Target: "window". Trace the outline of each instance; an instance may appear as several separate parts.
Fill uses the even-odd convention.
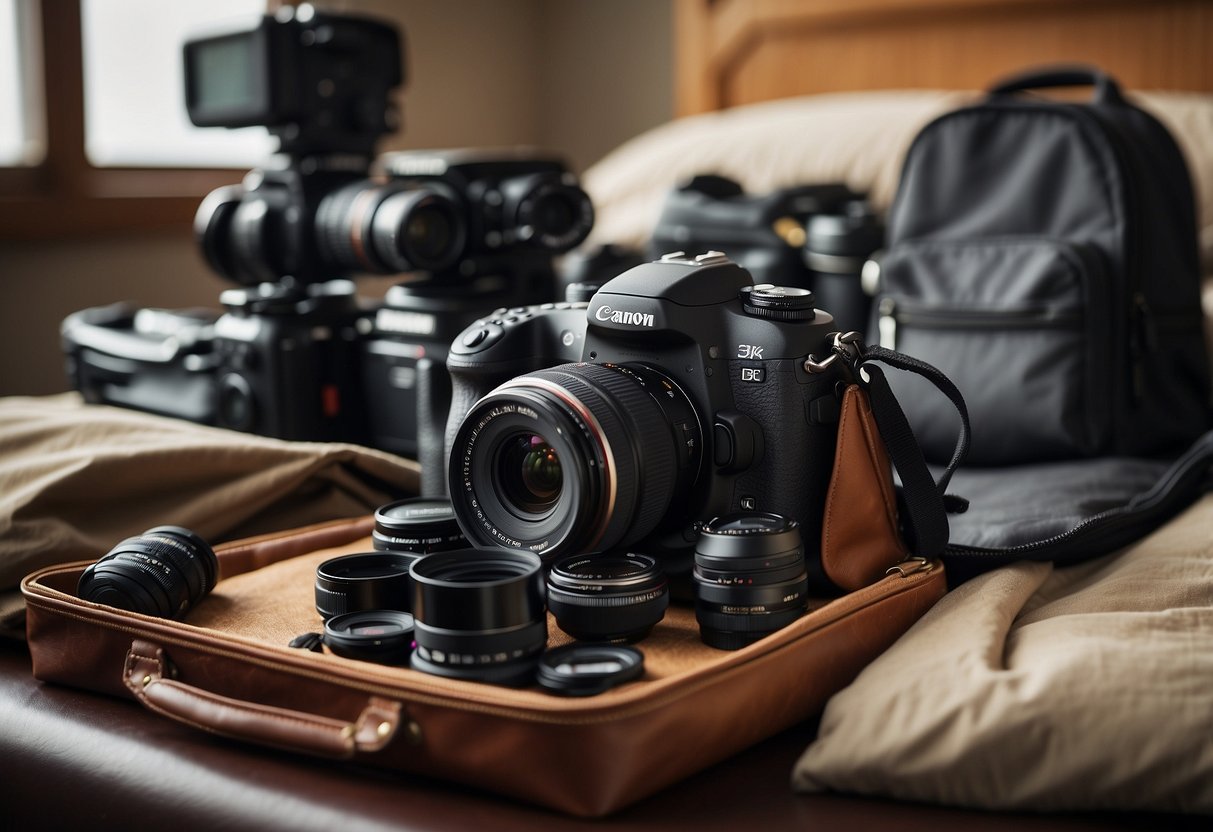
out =
[[[37,31],[31,16],[32,4],[18,0],[0,0],[0,166],[33,165],[41,161],[44,154],[42,138],[41,99],[36,81],[41,79],[38,72]]]
[[[184,107],[181,44],[200,31],[250,29],[265,7],[264,0],[211,0],[196,4],[150,0],[83,0],[82,29],[86,156],[94,166],[155,166],[252,167],[272,153],[276,144],[264,129],[197,128],[189,123]]]
[[[239,181],[249,167],[267,157],[273,145],[263,130],[233,131],[192,128],[183,112],[180,46],[186,34],[206,27],[231,28],[247,25],[266,8],[266,0],[209,0],[204,4],[135,0],[0,0],[0,238],[17,239],[188,227],[202,196],[216,187]]]

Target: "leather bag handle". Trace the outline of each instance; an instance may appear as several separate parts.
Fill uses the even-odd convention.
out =
[[[991,97],[1036,89],[1081,86],[1090,86],[1094,88],[1093,102],[1100,104],[1124,104],[1125,100],[1118,83],[1110,76],[1095,66],[1077,64],[1040,67],[1010,76],[996,83],[988,92]]]
[[[354,722],[225,697],[172,679],[172,666],[164,650],[153,643],[136,639],[127,653],[123,677],[125,685],[145,708],[181,723],[216,734],[279,748],[332,758],[347,759],[358,753],[379,751],[390,743],[401,724],[400,703],[373,696]]]

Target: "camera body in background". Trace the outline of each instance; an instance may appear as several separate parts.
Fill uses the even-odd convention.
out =
[[[559,290],[553,258],[583,241],[593,225],[591,201],[562,161],[533,151],[447,150],[386,153],[379,165],[394,185],[406,193],[426,192],[441,197],[454,207],[459,243],[458,256],[449,265],[429,270],[388,290],[363,344],[361,369],[372,446],[421,460],[423,470],[440,471],[443,437],[451,388],[445,365],[447,350],[457,333],[494,308],[513,308],[555,300]],[[442,480],[431,486],[427,477],[422,493],[443,494]]]
[[[173,333],[135,327],[144,310],[90,309],[66,318],[61,331],[71,377],[88,401],[110,403],[285,439],[356,442],[431,461],[440,460],[450,386],[444,361],[451,338],[479,315],[499,306],[513,307],[555,299],[558,289],[552,258],[583,240],[594,220],[589,200],[560,160],[525,151],[409,152],[373,157],[376,142],[399,122],[390,94],[403,81],[400,40],[395,28],[367,19],[318,13],[309,6],[285,7],[251,30],[196,39],[184,46],[187,110],[197,126],[263,126],[280,139],[280,153],[237,184],[217,189],[203,200],[194,222],[198,244],[211,269],[242,287],[222,293],[223,315],[182,320]],[[360,304],[348,275],[406,273],[412,278],[390,290],[378,310]]]
[[[810,184],[780,189],[761,195],[746,194],[736,181],[717,175],[699,175],[669,193],[650,243],[651,256],[675,249],[691,251],[720,250],[752,274],[754,281],[812,289],[820,306],[830,310],[842,331],[863,331],[867,325],[871,294],[863,289],[860,276],[864,262],[883,245],[884,229],[864,196],[839,183]]]
[[[755,286],[749,274],[718,251],[692,258],[679,252],[632,269],[604,285],[588,303],[551,303],[476,322],[454,341],[447,363],[455,386],[447,432],[449,492],[456,515],[468,539],[476,546],[531,550],[548,562],[562,555],[606,550],[638,543],[667,557],[667,572],[686,571],[685,556],[702,521],[740,511],[770,511],[798,519],[814,552],[820,538],[822,505],[833,463],[839,403],[835,390],[840,371],[808,364],[808,357],[827,353],[834,319],[814,306],[812,293],[796,287]]]

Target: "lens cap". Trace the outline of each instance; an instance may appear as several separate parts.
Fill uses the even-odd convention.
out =
[[[574,644],[548,650],[541,656],[537,672],[537,682],[550,693],[566,696],[590,696],[599,694],[642,675],[644,670],[644,656],[638,649],[618,645]]]

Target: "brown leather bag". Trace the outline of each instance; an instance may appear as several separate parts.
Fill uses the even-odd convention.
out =
[[[289,639],[318,625],[312,589],[315,566],[327,557],[369,549],[370,518],[342,521],[220,546],[221,582],[181,623],[84,602],[74,592],[85,563],[48,567],[26,578],[22,585],[28,608],[28,634],[35,675],[42,680],[134,699],[152,711],[197,729],[295,751],[457,781],[577,815],[598,816],[613,812],[812,715],[931,606],[945,591],[944,571],[936,564],[914,559],[865,586],[832,600],[820,599],[798,621],[741,650],[724,653],[701,644],[693,610],[674,605],[641,646],[647,660],[643,678],[590,698],[559,698],[535,689],[519,690],[436,677],[405,668],[389,667],[288,648]],[[552,646],[568,639],[549,622]],[[846,501],[847,480],[840,480],[837,499]]]

